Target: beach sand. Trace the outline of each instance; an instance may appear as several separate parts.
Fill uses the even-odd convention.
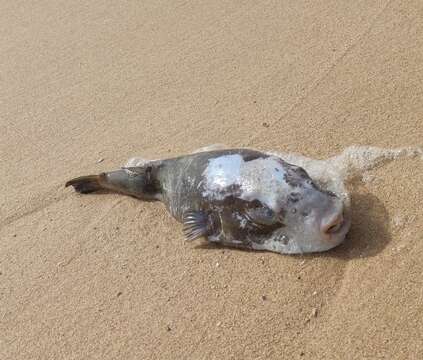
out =
[[[354,223],[345,243],[336,249],[320,255],[292,256],[211,247],[202,242],[185,243],[179,225],[160,203],[143,203],[133,198],[111,194],[81,196],[63,185],[71,177],[118,168],[131,156],[170,157],[213,143],[303,154],[315,158],[328,158],[355,144],[389,148],[423,145],[423,4],[422,0],[336,1],[154,1],[1,1],[0,6],[0,359],[423,359],[423,334],[423,161],[417,158],[402,159],[370,171],[350,184]]]

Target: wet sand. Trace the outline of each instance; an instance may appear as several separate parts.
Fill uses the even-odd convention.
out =
[[[82,196],[63,186],[70,177],[117,168],[131,156],[158,157],[178,155],[212,143],[254,147],[265,150],[300,153],[313,158],[326,158],[337,154],[350,145],[368,145],[389,148],[423,145],[423,35],[422,2],[417,0],[360,2],[342,1],[216,1],[202,4],[179,1],[117,2],[98,1],[0,2],[0,156],[0,359],[423,359],[423,237],[423,161],[417,158],[395,161],[366,173],[348,186],[352,196],[353,226],[343,246],[321,255],[292,256],[218,248],[199,242],[185,244],[180,227],[159,203],[142,203],[132,198],[110,194]]]

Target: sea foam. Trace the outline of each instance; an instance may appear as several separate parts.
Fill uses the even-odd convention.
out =
[[[350,196],[347,190],[347,185],[353,180],[357,178],[372,181],[374,177],[367,172],[393,161],[406,158],[419,158],[423,161],[423,149],[419,147],[406,147],[393,149],[389,149],[369,146],[354,146],[346,147],[340,155],[321,160],[309,158],[299,154],[278,152],[267,152],[270,154],[278,156],[290,163],[303,167],[314,181],[315,181],[324,189],[332,191],[342,198],[347,211],[350,212]]]

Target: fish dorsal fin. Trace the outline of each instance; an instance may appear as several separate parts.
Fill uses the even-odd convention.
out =
[[[183,219],[183,232],[185,236],[187,241],[191,241],[204,236],[208,235],[208,216],[202,211],[189,211],[184,214]]]

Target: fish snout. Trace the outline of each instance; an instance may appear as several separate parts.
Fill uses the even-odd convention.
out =
[[[341,208],[340,210],[334,213],[333,213],[322,219],[321,226],[321,232],[326,235],[330,235],[335,234],[341,230],[343,226],[345,221],[344,220],[343,210]]]

